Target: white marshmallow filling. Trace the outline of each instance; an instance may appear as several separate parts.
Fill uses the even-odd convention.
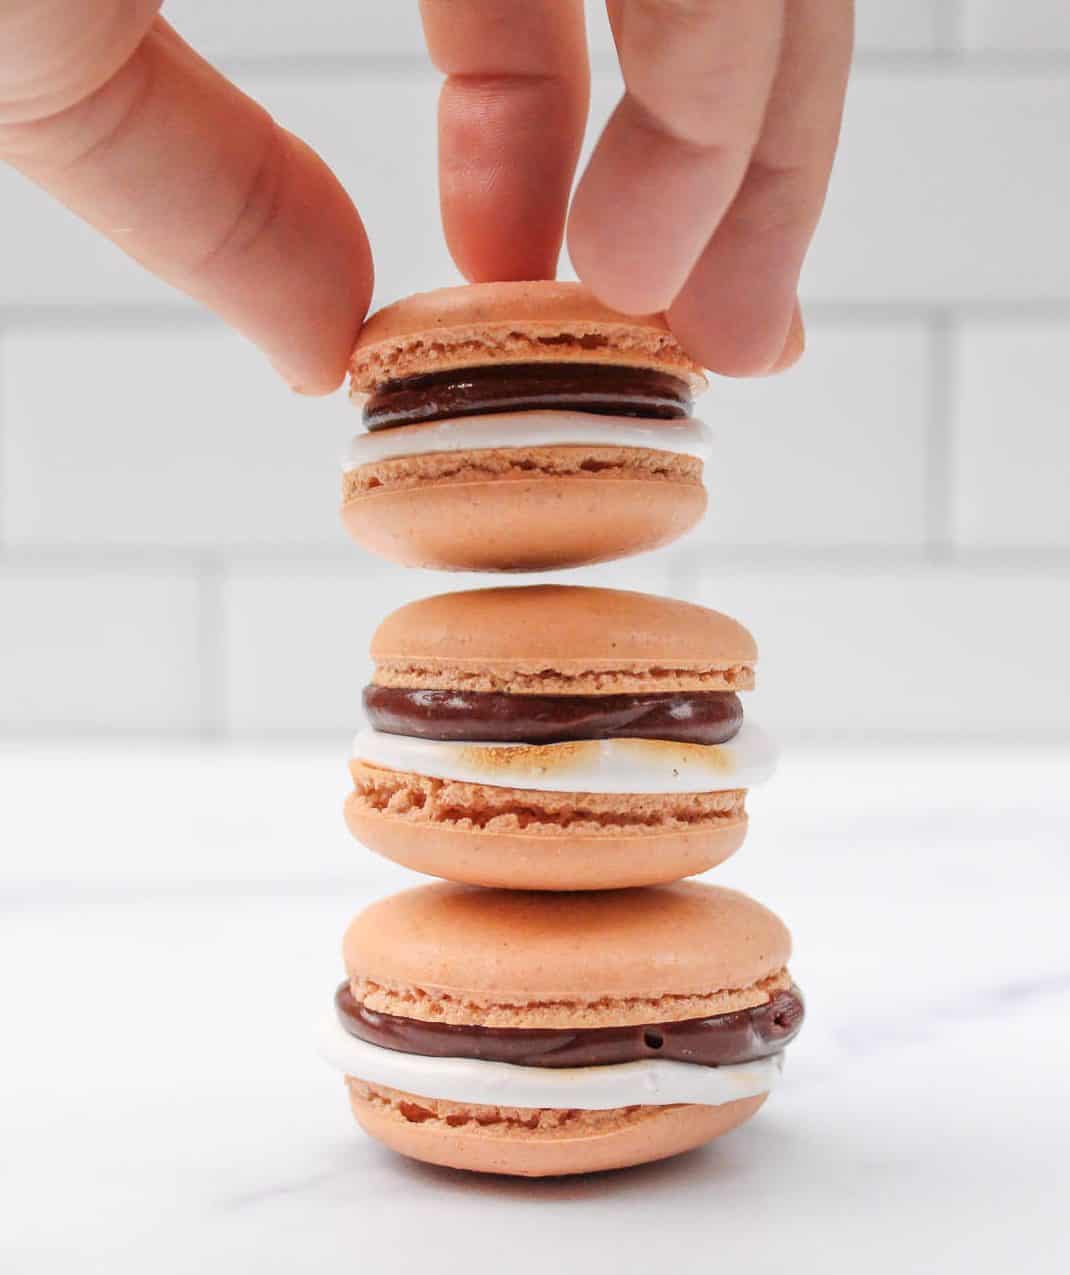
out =
[[[712,440],[709,427],[694,418],[658,422],[575,411],[536,410],[524,412],[507,412],[446,419],[423,424],[400,426],[359,434],[353,439],[343,468],[347,473],[366,465],[399,458],[430,454],[491,449],[570,446],[615,447],[655,450],[694,457],[704,462],[711,458]]]

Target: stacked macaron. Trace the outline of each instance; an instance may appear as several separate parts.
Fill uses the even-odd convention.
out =
[[[692,397],[706,385],[701,370],[674,340],[662,316],[632,318],[612,312],[574,283],[479,284],[418,295],[381,310],[366,323],[351,364],[353,398],[363,403],[364,432],[354,438],[343,481],[343,522],[358,543],[398,563],[452,570],[541,570],[609,560],[669,542],[694,526],[706,507],[704,464],[709,454],[709,430],[691,417]]]
[[[336,994],[336,1016],[328,1025],[322,1052],[345,1073],[354,1116],[368,1132],[403,1154],[454,1167],[527,1175],[560,1174],[619,1167],[666,1157],[699,1145],[739,1125],[757,1110],[779,1078],[784,1048],[802,1024],[802,1001],[786,967],[791,942],[776,916],[742,894],[697,882],[643,889],[559,894],[488,890],[441,883],[409,890],[369,907],[352,922],[343,941],[347,978]]]
[[[803,1001],[787,969],[791,937],[774,914],[738,892],[681,879],[717,866],[744,842],[747,791],[772,773],[774,749],[739,697],[753,687],[757,648],[747,629],[726,615],[688,603],[615,589],[530,585],[450,593],[412,603],[384,619],[372,641],[373,674],[363,693],[367,725],[355,738],[345,819],[359,841],[390,859],[448,882],[407,891],[369,907],[352,922],[344,942],[346,974],[324,1032],[323,1054],[344,1073],[354,1114],[366,1131],[405,1155],[454,1167],[526,1175],[574,1173],[652,1161],[699,1145],[737,1126],[757,1110],[781,1074],[784,1049],[802,1025]],[[689,528],[705,509],[706,428],[690,416],[691,394],[705,382],[659,317],[631,318],[607,310],[575,284],[478,285],[419,296],[385,309],[367,323],[351,365],[368,432],[355,440],[345,474],[343,520],[358,542],[399,562],[453,569],[530,570],[606,559],[667,542]]]
[[[770,739],[745,716],[738,693],[753,686],[756,645],[747,630],[727,616],[687,603],[628,591],[564,586],[524,586],[444,594],[405,606],[382,622],[371,643],[374,673],[363,694],[368,727],[357,736],[350,768],[355,786],[345,808],[350,828],[365,845],[417,871],[475,885],[551,890],[605,889],[669,882],[715,866],[739,848],[746,834],[745,790],[769,777],[774,759]]]

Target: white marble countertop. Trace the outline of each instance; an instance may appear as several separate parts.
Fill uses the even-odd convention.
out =
[[[346,780],[339,755],[321,751],[197,752],[146,744],[133,749],[0,753],[0,967],[3,987],[0,1059],[0,1269],[23,1275],[47,1271],[170,1272],[531,1272],[796,1272],[1065,1272],[1070,1266],[1067,1171],[1070,1117],[1070,755],[864,751],[789,754],[776,780],[752,799],[753,833],[745,849],[716,876],[770,903],[795,930],[794,974],[808,996],[809,1022],[791,1051],[784,1083],[755,1121],[711,1147],[660,1165],[577,1180],[490,1180],[404,1162],[364,1138],[351,1122],[339,1080],[313,1056],[311,1030],[340,976],[339,940],[348,916],[370,898],[417,879],[350,843],[338,814]]]

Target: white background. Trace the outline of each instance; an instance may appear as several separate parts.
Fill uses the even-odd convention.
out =
[[[1070,638],[1070,376],[1070,254],[1065,233],[1070,196],[1070,8],[1060,0],[861,0],[857,65],[829,207],[804,280],[811,349],[800,368],[770,383],[716,381],[703,403],[718,440],[709,520],[681,545],[584,578],[682,594],[734,612],[755,631],[762,649],[761,716],[786,737],[926,736],[1037,740],[1070,735],[1070,684],[1062,660]],[[367,636],[379,615],[405,599],[470,580],[383,569],[345,542],[337,522],[338,462],[357,418],[342,394],[312,402],[289,394],[250,347],[148,276],[11,172],[0,174],[0,730],[60,736],[138,732],[241,738],[345,734],[355,721]],[[456,280],[439,228],[434,163],[435,75],[424,61],[414,5],[328,0],[172,0],[165,15],[335,165],[363,212],[377,257],[377,302]],[[595,22],[594,128],[604,119],[618,90],[603,22]]]

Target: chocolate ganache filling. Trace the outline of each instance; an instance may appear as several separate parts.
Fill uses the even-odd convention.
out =
[[[447,741],[546,744],[590,739],[637,738],[699,744],[724,744],[739,732],[744,714],[737,694],[730,692],[662,692],[629,694],[544,696],[458,690],[407,689],[367,685],[363,693],[364,712],[373,728],[384,733]]]
[[[650,369],[614,365],[565,363],[486,366],[429,373],[385,382],[365,401],[363,422],[370,431],[448,418],[502,412],[544,409],[576,411],[657,420],[686,418],[691,412],[691,390],[686,380]]]
[[[339,1020],[348,1033],[371,1044],[391,1050],[430,1057],[476,1059],[547,1068],[600,1066],[658,1058],[710,1066],[744,1063],[779,1053],[799,1032],[804,1018],[804,1001],[797,986],[775,992],[770,1002],[747,1009],[704,1018],[615,1027],[589,1028],[506,1028],[424,1021],[371,1011],[354,998],[348,983],[341,984],[334,999]]]

